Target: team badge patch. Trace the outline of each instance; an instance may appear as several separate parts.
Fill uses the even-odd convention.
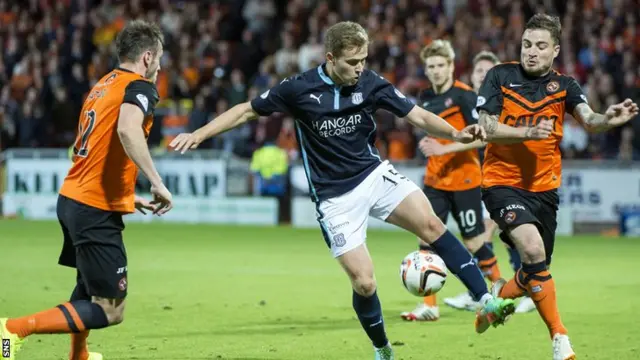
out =
[[[508,224],[512,223],[516,218],[516,214],[514,211],[510,211],[508,212],[507,212],[504,218],[505,222]]]
[[[363,96],[361,92],[357,92],[352,94],[352,103],[355,105],[361,104],[363,101]]]
[[[552,93],[558,91],[559,87],[560,87],[558,82],[556,81],[552,81],[548,83],[546,87],[547,92]]]
[[[337,247],[341,247],[345,245],[346,244],[346,240],[344,235],[345,234],[341,233],[336,235],[333,237],[334,246]]]
[[[123,277],[119,282],[118,286],[121,291],[125,291],[127,288],[127,278],[125,277]]]
[[[145,111],[148,111],[148,106],[149,102],[147,97],[143,94],[137,94],[136,97],[140,103],[143,107]]]

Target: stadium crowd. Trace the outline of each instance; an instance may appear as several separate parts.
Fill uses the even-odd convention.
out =
[[[594,110],[601,111],[627,97],[640,101],[640,28],[638,12],[625,10],[640,8],[639,0],[372,0],[337,1],[329,0],[232,0],[192,1],[34,0],[16,1],[0,0],[0,149],[15,147],[69,147],[74,139],[82,100],[93,84],[115,66],[114,38],[128,19],[141,17],[158,22],[164,31],[166,44],[157,85],[162,100],[156,111],[156,121],[149,142],[157,150],[162,151],[176,133],[197,128],[229,107],[254,97],[286,76],[318,66],[324,59],[322,41],[325,28],[341,20],[358,21],[366,27],[372,40],[369,53],[368,67],[382,74],[406,94],[414,97],[428,85],[418,54],[422,46],[437,38],[448,38],[453,42],[456,52],[456,77],[468,84],[472,56],[483,49],[493,50],[504,62],[519,59],[520,37],[527,18],[536,12],[559,14],[563,25],[560,55],[555,70],[575,77],[583,87]],[[564,124],[563,155],[567,158],[598,159],[640,159],[640,121],[632,121],[629,126],[604,134],[588,134],[569,115]],[[272,142],[285,149],[292,160],[298,158],[293,119],[274,114],[226,133],[205,146],[248,159],[256,148]],[[378,146],[384,156],[396,162],[421,157],[416,145],[422,134],[417,133],[403,120],[381,110],[378,116]]]

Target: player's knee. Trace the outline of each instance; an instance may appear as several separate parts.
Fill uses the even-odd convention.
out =
[[[375,279],[372,277],[365,276],[367,277],[360,277],[355,279],[353,283],[353,287],[355,292],[362,296],[367,297],[371,296],[375,293],[377,286]]]
[[[472,254],[476,253],[483,245],[484,241],[483,237],[480,235],[475,237],[467,238],[463,239],[463,242],[468,251]]]
[[[122,323],[124,320],[124,306],[117,308],[115,308],[110,317],[109,322],[112,325],[116,325]]]
[[[532,224],[524,224],[512,230],[510,234],[520,251],[523,262],[530,263],[538,263],[546,260],[544,244],[539,232],[536,226]]]
[[[427,216],[423,224],[422,230],[421,239],[430,243],[436,240],[446,231],[446,227],[440,219],[434,214]]]
[[[104,311],[109,325],[112,326],[117,325],[123,322],[124,320],[125,303],[124,299],[95,299],[94,302],[100,305]]]

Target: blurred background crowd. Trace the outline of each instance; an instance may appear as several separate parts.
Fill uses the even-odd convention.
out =
[[[504,62],[519,59],[520,37],[527,19],[537,11],[560,15],[563,26],[561,53],[555,66],[558,71],[575,77],[582,86],[594,110],[601,111],[627,97],[640,101],[640,0],[422,0],[212,0],[190,1],[156,0],[0,0],[0,148],[31,147],[69,147],[75,136],[79,112],[85,95],[97,80],[117,65],[114,55],[114,38],[128,20],[141,17],[158,22],[165,33],[166,43],[157,85],[162,100],[156,111],[156,122],[149,140],[155,151],[161,152],[176,133],[195,129],[235,104],[251,99],[289,75],[315,67],[324,60],[323,35],[328,26],[342,20],[358,21],[368,30],[371,39],[368,66],[383,75],[409,96],[415,96],[428,85],[418,55],[421,48],[435,38],[450,38],[456,51],[456,77],[469,84],[471,60],[476,53],[485,49],[494,51]],[[569,115],[564,126],[564,138],[561,146],[564,158],[640,160],[640,122],[635,120],[625,127],[606,134],[588,134]],[[285,150],[291,160],[296,160],[298,155],[292,119],[275,113],[227,133],[201,146],[221,150],[225,155],[247,158],[265,144],[274,144]],[[422,157],[416,146],[420,136],[405,122],[384,111],[378,114],[378,147],[384,156],[394,161],[404,161]]]

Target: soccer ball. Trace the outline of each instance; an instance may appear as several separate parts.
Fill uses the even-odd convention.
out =
[[[444,285],[447,277],[447,268],[442,258],[436,254],[429,251],[419,250],[409,254],[404,258],[400,267],[400,275],[403,285],[411,294],[421,297],[437,293]]]

